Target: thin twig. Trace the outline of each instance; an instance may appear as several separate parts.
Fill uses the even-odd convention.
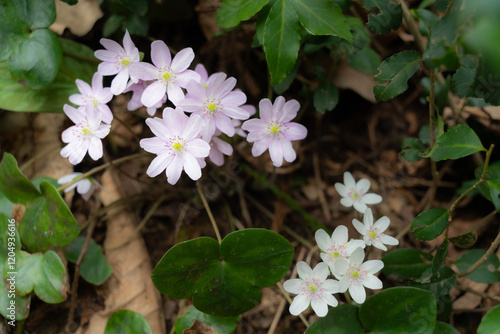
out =
[[[71,301],[67,324],[66,325],[66,332],[69,333],[71,332],[74,321],[74,317],[76,306],[77,291],[79,279],[80,271],[80,266],[87,251],[92,237],[93,231],[95,227],[97,222],[98,212],[98,208],[101,204],[100,199],[98,199],[95,204],[92,216],[91,222],[87,230],[87,235],[78,258],[75,264],[75,268],[72,286],[71,295]]]
[[[221,236],[216,222],[214,217],[211,211],[203,191],[200,181],[197,181],[196,184],[198,192],[211,222],[219,244],[222,242]]]
[[[475,263],[464,271],[457,273],[457,277],[463,277],[468,275],[473,272],[483,264],[495,251],[498,247],[500,243],[500,234],[499,232],[497,236],[495,239],[492,243],[489,248],[483,256]]]

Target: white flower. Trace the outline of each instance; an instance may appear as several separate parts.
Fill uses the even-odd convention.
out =
[[[330,237],[327,232],[321,229],[317,230],[315,234],[315,238],[319,248],[324,252],[320,254],[321,258],[330,268],[333,274],[335,275],[334,263],[339,259],[347,259],[353,251],[359,247],[364,248],[366,244],[361,240],[354,240],[348,241],[348,230],[346,226],[340,224],[334,231]]]
[[[61,156],[65,158],[69,158],[69,162],[74,165],[80,163],[83,159],[87,152],[93,160],[99,160],[103,155],[103,148],[101,140],[108,135],[111,125],[101,124],[101,114],[95,110],[89,110],[85,113],[83,109],[76,109],[68,105],[64,105],[64,113],[76,124],[62,132],[62,141],[67,144],[60,152]]]
[[[373,220],[373,215],[371,209],[366,209],[362,223],[356,219],[353,219],[353,224],[356,229],[363,237],[364,242],[369,246],[372,245],[377,248],[385,251],[388,249],[383,245],[398,245],[399,241],[395,238],[391,236],[385,235],[383,232],[389,227],[390,221],[388,217],[384,216],[377,220],[374,225]]]
[[[339,304],[333,295],[335,293],[340,292],[339,286],[339,282],[335,280],[327,278],[330,273],[328,267],[325,263],[321,262],[313,269],[302,261],[297,264],[297,269],[300,279],[291,279],[284,282],[283,287],[289,293],[297,294],[290,306],[289,310],[292,315],[297,315],[305,310],[311,305],[314,311],[318,316],[323,317],[328,313],[328,305],[335,307]]]
[[[379,271],[383,268],[384,264],[381,260],[370,260],[363,263],[364,256],[364,252],[362,248],[357,248],[350,256],[349,260],[341,259],[337,260],[334,265],[336,272],[341,275],[339,282],[341,292],[345,292],[348,289],[351,296],[356,303],[360,304],[364,302],[366,298],[366,293],[364,287],[371,289],[381,289],[383,285],[380,279],[373,275],[375,273]]]
[[[67,187],[64,191],[68,192],[76,187],[76,191],[80,194],[85,201],[89,201],[88,200],[96,189],[96,185],[101,186],[96,180],[91,177],[86,178],[82,179]],[[57,182],[61,185],[68,183],[72,181],[76,178],[82,175],[83,173],[75,172],[64,176],[58,179]]]
[[[351,173],[346,171],[344,174],[344,184],[339,183],[335,183],[335,187],[337,191],[342,197],[340,203],[344,206],[349,207],[353,206],[359,213],[364,213],[367,207],[367,205],[380,203],[382,201],[382,197],[380,195],[372,193],[367,193],[370,187],[370,181],[367,179],[361,179],[356,183]]]

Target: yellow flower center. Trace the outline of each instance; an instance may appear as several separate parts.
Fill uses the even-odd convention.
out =
[[[128,59],[122,58],[121,60],[121,64],[125,66],[129,66],[130,65],[130,61]]]
[[[210,112],[214,112],[217,111],[217,107],[214,103],[210,103],[207,107]]]
[[[370,234],[370,238],[375,238],[377,234],[375,234],[377,233],[373,231],[371,232],[370,232],[369,236]]]
[[[168,72],[165,72],[163,75],[163,77],[166,81],[170,80],[171,76]]]
[[[356,271],[352,273],[353,278],[354,277],[358,277],[359,275],[357,271]]]
[[[340,256],[339,251],[338,253],[337,251],[333,253],[333,255],[336,259],[337,258]]]
[[[277,134],[279,132],[280,128],[278,126],[275,126],[271,127],[271,133],[273,134]]]
[[[315,292],[317,290],[316,286],[312,285],[310,287],[309,285],[309,289],[311,292]]]
[[[355,200],[358,196],[358,193],[356,192],[355,193],[354,192],[352,196]]]
[[[175,142],[172,146],[174,149],[178,151],[178,150],[182,149],[182,144],[178,142]]]
[[[82,131],[84,134],[84,135],[88,136],[92,134],[90,133],[92,133],[90,129],[86,127],[85,126],[82,130]]]

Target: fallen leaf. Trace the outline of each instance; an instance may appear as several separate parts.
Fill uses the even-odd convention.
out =
[[[65,29],[68,28],[71,32],[73,34],[77,36],[84,36],[91,30],[97,20],[101,18],[103,14],[100,8],[98,0],[79,0],[77,4],[72,6],[60,0],[55,0],[57,15],[55,22],[48,28],[51,30],[60,35],[62,35]]]
[[[376,104],[376,100],[373,92],[373,88],[375,85],[374,76],[360,72],[355,70],[351,67],[345,61],[341,61],[337,67],[332,79],[333,84],[338,88],[343,89],[351,89],[357,93],[366,100]]]

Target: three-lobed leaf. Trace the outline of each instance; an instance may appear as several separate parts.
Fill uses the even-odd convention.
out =
[[[386,59],[379,67],[379,74],[373,79],[380,83],[387,83],[387,86],[374,86],[374,93],[377,100],[387,101],[399,95],[408,89],[407,81],[418,71],[420,67],[419,62],[422,58],[418,52],[408,50],[396,54]]]
[[[177,244],[167,252],[152,272],[152,279],[158,290],[169,297],[179,299],[193,297],[193,304],[199,310],[205,313],[218,316],[235,316],[245,312],[259,303],[261,296],[260,288],[272,285],[279,281],[287,272],[293,258],[293,247],[287,240],[278,234],[267,230],[259,229],[249,229],[231,233],[225,237],[220,245],[212,238],[202,237]]]

